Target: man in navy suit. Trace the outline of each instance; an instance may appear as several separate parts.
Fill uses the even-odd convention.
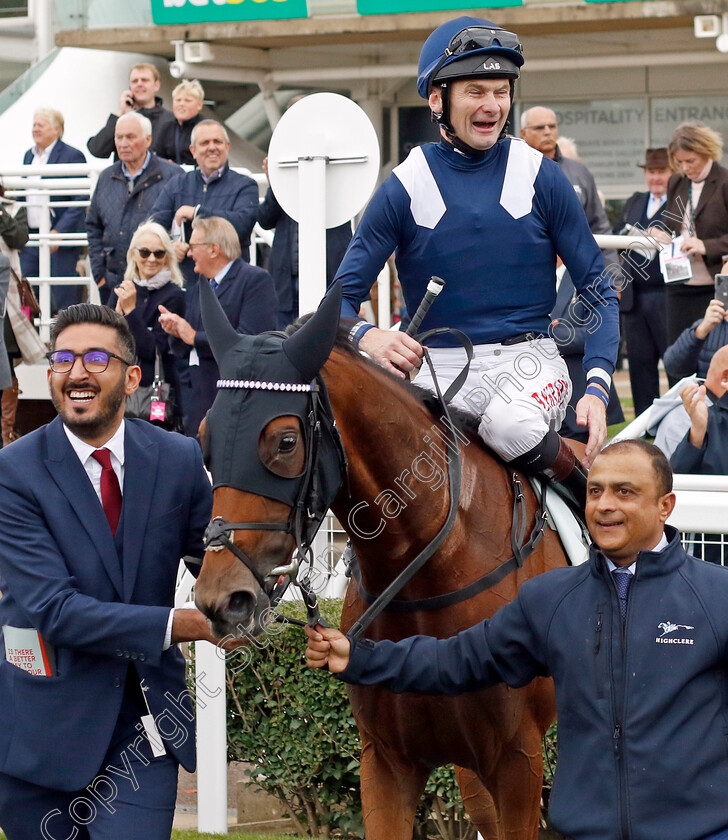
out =
[[[24,154],[23,164],[28,165],[87,163],[84,154],[79,150],[66,144],[61,140],[64,130],[64,120],[62,114],[54,109],[46,108],[35,111],[32,132],[35,145]],[[54,207],[53,203],[81,200],[71,195],[59,195],[51,197],[51,233],[83,232],[85,228],[85,212],[83,207]],[[76,277],[76,265],[81,252],[80,248],[51,246],[51,277]],[[83,286],[52,286],[52,308],[54,313],[82,299]],[[37,248],[26,248],[21,252],[21,265],[23,274],[29,277],[39,277],[39,252]],[[36,234],[40,226],[41,209],[38,197],[29,196],[27,202],[29,231]]]
[[[666,289],[660,269],[657,253],[641,256],[633,250],[630,260],[622,262],[622,269],[631,279],[621,293],[620,304],[626,340],[630,380],[636,417],[645,410],[660,396],[658,363],[667,346],[666,303]],[[648,191],[634,193],[626,202],[620,223],[615,227],[615,233],[628,232],[633,228],[644,231],[661,220],[666,204],[668,182],[672,173],[666,148],[651,148],[646,150],[645,164],[639,164],[644,170]]]
[[[238,333],[253,334],[276,329],[277,317],[277,301],[272,279],[268,272],[243,261],[237,232],[230,222],[220,217],[197,217],[193,222],[187,250],[194,261],[194,271],[203,277],[198,282],[210,282],[226,315]],[[169,312],[161,305],[160,324],[170,336],[170,347],[177,357],[188,359],[191,387],[186,389],[182,399],[187,435],[196,435],[201,422],[214,400],[219,372],[202,324],[197,283],[187,288],[185,318]]]
[[[65,309],[53,323],[48,387],[59,417],[0,452],[0,618],[3,632],[0,648],[0,825],[9,840],[64,838],[168,840],[171,832],[179,763],[194,768],[193,716],[186,690],[184,660],[175,643],[202,639],[213,641],[206,621],[199,611],[172,609],[179,557],[203,555],[203,533],[211,513],[211,491],[196,442],[141,421],[124,420],[125,400],[139,385],[140,369],[134,362],[134,342],[125,320],[108,308],[84,303]],[[17,663],[19,633],[44,649],[41,668],[23,670]]]

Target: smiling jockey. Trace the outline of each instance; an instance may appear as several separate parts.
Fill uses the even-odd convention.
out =
[[[428,102],[442,140],[415,148],[373,196],[337,274],[343,285],[342,315],[355,317],[382,267],[393,251],[408,310],[414,313],[432,274],[442,277],[447,284],[424,320],[423,330],[445,326],[463,330],[476,346],[469,376],[453,403],[480,417],[479,434],[505,460],[565,484],[580,502],[584,497],[584,475],[571,449],[557,436],[571,395],[571,381],[554,340],[569,338],[570,324],[560,322],[557,336],[548,337],[556,292],[555,270],[557,254],[564,261],[589,314],[584,362],[588,386],[577,406],[577,422],[590,428],[584,464],[587,468],[606,439],[606,407],[619,337],[617,294],[601,274],[605,267],[576,194],[556,163],[505,132],[523,56],[518,36],[482,19],[463,16],[439,26],[424,43],[419,62],[418,91]],[[385,331],[359,320],[350,333],[354,344],[391,372],[410,371],[422,364],[423,347],[405,333]],[[463,351],[444,335],[427,341],[442,390],[456,378],[465,361]],[[417,384],[432,388],[431,376],[425,366],[418,375]]]

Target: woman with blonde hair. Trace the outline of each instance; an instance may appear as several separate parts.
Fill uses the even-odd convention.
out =
[[[703,316],[708,305],[714,297],[714,274],[720,273],[724,255],[728,253],[728,171],[717,162],[722,158],[723,142],[720,134],[702,122],[693,120],[682,123],[674,132],[668,146],[669,161],[677,173],[671,177],[668,187],[668,195],[662,221],[674,234],[682,234],[684,238],[682,249],[691,259],[692,278],[667,285],[667,343],[672,344],[684,329]]]
[[[164,306],[167,310],[183,316],[185,311],[185,296],[182,287],[182,277],[171,241],[167,232],[162,226],[154,222],[145,222],[139,226],[132,237],[127,255],[127,266],[123,280],[114,290],[117,296],[116,311],[125,317],[134,336],[138,360],[142,371],[141,386],[151,385],[153,381],[157,347],[161,353],[165,381],[171,385],[175,395],[175,411],[181,417],[181,396],[175,358],[170,352],[167,335],[159,324],[159,305]]]

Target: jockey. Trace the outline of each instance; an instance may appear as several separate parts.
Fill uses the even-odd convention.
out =
[[[562,318],[551,336],[549,314],[555,303],[557,254],[564,261],[589,315],[584,360],[588,388],[576,407],[577,423],[588,426],[589,436],[583,463],[587,469],[606,439],[606,408],[619,337],[617,294],[602,273],[605,267],[577,196],[557,164],[506,132],[515,84],[524,61],[518,37],[486,20],[461,16],[438,27],[424,43],[419,62],[418,91],[427,101],[441,135],[440,142],[414,148],[373,196],[337,273],[343,287],[342,315],[355,318],[381,268],[393,252],[408,311],[413,314],[432,274],[445,279],[446,285],[424,320],[422,328],[453,327],[467,333],[476,347],[469,377],[452,403],[480,417],[479,434],[502,459],[566,485],[581,503],[585,495],[584,474],[571,448],[557,435],[571,395],[571,382],[556,343],[573,337],[573,325]],[[351,329],[351,341],[392,373],[409,372],[422,365],[423,346],[403,332],[383,331],[361,320]],[[445,335],[427,341],[442,392],[454,380],[465,362],[464,351]],[[434,388],[427,365],[419,371],[415,384]]]

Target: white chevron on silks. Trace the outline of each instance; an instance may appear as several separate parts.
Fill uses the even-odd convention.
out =
[[[446,211],[446,207],[437,184],[428,164],[421,147],[415,147],[401,164],[393,169],[393,173],[400,181],[410,198],[410,207],[415,223],[419,226],[430,229],[434,229]]]
[[[519,219],[531,212],[533,199],[535,193],[534,184],[543,159],[542,153],[532,148],[523,140],[511,138],[510,142],[508,160],[500,198],[500,205],[515,219]]]

